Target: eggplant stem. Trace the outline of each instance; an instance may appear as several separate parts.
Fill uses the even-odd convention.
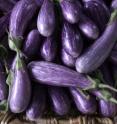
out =
[[[103,84],[99,84],[98,87],[98,88],[103,89],[108,89],[112,91],[117,92],[117,89],[108,85]]]

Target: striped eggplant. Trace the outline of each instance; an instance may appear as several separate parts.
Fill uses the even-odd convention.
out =
[[[52,34],[52,36],[46,38],[43,43],[41,47],[41,55],[44,60],[49,61],[53,61],[54,60],[56,56],[56,50],[57,52],[56,48],[57,50],[57,45],[55,39],[55,38]]]
[[[62,48],[61,55],[61,59],[64,64],[69,67],[75,67],[75,65],[76,59],[74,58],[70,55],[63,49]]]
[[[30,21],[36,12],[37,8],[37,6],[35,2],[33,1],[35,0],[20,0],[20,1],[16,3],[12,11],[10,19],[9,29],[9,33],[10,37],[9,40],[9,44],[10,48],[14,50],[13,46],[13,42],[15,43],[16,47],[19,47],[17,48],[21,47],[21,41],[18,40],[21,40],[23,38],[25,31]]]
[[[2,38],[7,30],[9,22],[10,15],[10,11],[9,13],[5,15],[0,18],[0,40]]]
[[[97,24],[101,31],[102,32],[105,28],[107,23],[108,23],[110,15],[110,11],[106,5],[103,0],[99,1],[100,0],[90,0],[88,1],[84,1],[84,7],[86,14],[90,17],[91,17],[92,20]],[[100,20],[101,18],[101,22]]]
[[[40,11],[38,15],[37,24],[38,29],[41,35],[46,36],[44,37],[48,37],[52,35],[54,31],[55,27],[55,16],[54,9],[54,5],[53,1],[49,0],[44,0],[44,1],[41,7]]]
[[[97,105],[96,98],[94,96],[90,95],[89,94],[84,92],[77,88],[69,88],[70,92],[72,95],[72,96],[77,108],[81,113],[86,114],[94,114],[95,113],[97,109]]]
[[[110,55],[110,60],[113,64],[117,65],[117,51],[115,50],[113,50]]]
[[[27,70],[24,64],[20,58],[19,60],[19,56],[16,61],[16,67],[15,69],[13,81],[10,89],[9,101],[7,102],[9,102],[9,106],[10,110],[14,113],[20,113],[24,111],[25,111],[29,104],[31,96],[31,84],[28,74]]]
[[[81,73],[88,73],[93,71],[99,67],[105,60],[109,55],[116,41],[117,37],[117,20],[116,16],[117,14],[116,9],[112,14],[109,22],[110,22],[107,26],[104,32],[90,47],[79,57],[78,58],[76,62],[76,70]]]
[[[70,54],[71,56],[75,58],[78,57],[82,50],[83,46],[83,42],[80,34],[78,30],[74,29],[76,28],[74,27],[70,24],[68,22],[64,22],[62,30],[62,48],[66,50],[66,52]]]
[[[29,58],[35,57],[33,56],[37,54],[36,53],[39,51],[39,47],[41,42],[41,37],[37,29],[34,29],[30,31],[26,39],[26,40],[23,45],[23,53]]]
[[[6,82],[6,75],[5,71],[1,62],[0,63],[0,101],[7,99],[8,95],[8,88]]]
[[[70,109],[70,100],[64,89],[59,87],[49,87],[48,90],[52,105],[53,111],[59,115],[62,115],[60,116],[64,115],[68,114],[68,113]]]
[[[78,26],[82,33],[88,38],[94,40],[98,38],[99,36],[99,29],[95,23],[88,17],[82,13],[81,17],[80,15],[80,20],[78,24]]]
[[[42,6],[44,0],[35,0],[36,4],[40,7]]]
[[[32,95],[32,98],[28,108],[26,110],[26,117],[30,120],[34,120],[38,118],[43,115],[44,110],[45,112],[46,102],[46,93],[44,87],[36,83],[34,83]]]
[[[115,9],[117,9],[117,0],[113,0],[111,4],[111,8],[114,10]]]
[[[68,22],[73,24],[78,22],[80,17],[81,5],[78,1],[74,0],[70,1],[71,0],[60,0],[60,4],[62,11],[64,17]]]

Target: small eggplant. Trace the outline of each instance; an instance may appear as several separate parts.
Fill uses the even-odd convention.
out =
[[[68,22],[73,24],[78,22],[80,17],[81,6],[79,2],[76,0],[70,0],[72,1],[68,0],[60,0],[60,4],[62,11],[64,17]]]
[[[74,29],[76,28],[74,27],[70,24],[68,22],[64,22],[62,30],[62,45],[63,49],[65,49],[67,53],[68,53],[73,57],[75,58],[79,56],[82,50],[83,46],[83,42],[80,34],[78,30]]]
[[[57,52],[56,48],[57,50],[57,46],[54,36],[49,36],[51,37],[47,37],[42,45],[41,50],[41,56],[42,56],[44,60],[49,61],[53,61],[54,60],[56,56],[56,50]]]
[[[70,92],[71,92],[72,96],[77,108],[81,113],[86,114],[94,114],[96,112],[97,106],[96,98],[94,96],[87,94],[89,93],[85,94],[87,93],[81,91],[80,89],[76,88],[69,88]]]
[[[33,55],[37,55],[36,54],[39,50],[40,43],[41,41],[41,37],[37,29],[34,29],[30,31],[25,42],[23,46],[23,51],[25,55],[29,58],[31,58],[35,56]]]
[[[41,116],[42,116],[46,106],[46,93],[44,87],[36,83],[35,83],[33,88],[33,92],[31,101],[29,105],[29,106],[26,111],[26,115],[29,120],[34,120],[40,117]]]
[[[40,11],[38,15],[37,24],[38,29],[41,35],[46,36],[44,37],[48,37],[52,35],[54,31],[55,27],[55,16],[54,9],[54,5],[53,1],[49,0],[44,0],[44,1],[41,7]]]
[[[88,17],[82,13],[81,17],[80,15],[80,20],[78,24],[79,28],[84,35],[90,39],[94,40],[98,38],[99,36],[99,29],[95,23]]]
[[[117,11],[115,10],[111,15],[111,17],[109,23],[106,28],[104,32],[90,47],[79,57],[78,58],[76,62],[76,70],[81,73],[88,73],[93,71],[97,69],[105,60],[109,55],[117,39],[117,20],[116,15],[117,17]]]
[[[9,44],[10,48],[14,50],[13,46],[13,42],[15,42],[14,45],[15,43],[16,47],[20,48],[22,44],[21,45],[21,40],[23,37],[26,29],[28,25],[28,24],[32,18],[35,14],[38,7],[37,6],[35,2],[33,1],[35,0],[21,0],[17,2],[14,7],[11,14],[9,28]]]
[[[53,111],[57,113],[57,114],[62,116],[68,114],[68,113],[70,109],[70,100],[63,88],[55,87],[49,87],[48,90],[50,97],[52,103]]]
[[[18,57],[16,61],[16,67],[15,69],[13,81],[10,89],[9,101],[7,102],[9,102],[9,106],[10,110],[14,113],[20,113],[24,111],[25,111],[29,104],[31,96],[31,83],[29,78],[28,73],[24,64],[20,58]]]
[[[102,33],[105,28],[107,23],[108,23],[110,15],[110,11],[106,5],[103,0],[99,1],[100,0],[88,0],[90,1],[85,1],[84,3],[84,7],[86,14],[90,17],[91,17],[92,20],[96,23],[99,28],[100,28],[100,29]],[[101,22],[100,20],[101,18]]]
[[[66,66],[70,67],[74,67],[75,65],[76,59],[74,58],[70,55],[63,49],[62,50],[61,57],[62,61]]]

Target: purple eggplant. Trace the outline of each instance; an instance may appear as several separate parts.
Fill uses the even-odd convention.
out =
[[[55,112],[59,115],[62,115],[60,116],[64,115],[68,114],[68,113],[70,109],[70,100],[64,89],[63,89],[59,87],[49,87],[48,90],[52,104],[53,110]]]
[[[80,20],[78,24],[79,28],[84,35],[90,39],[93,39],[94,40],[98,38],[99,36],[99,30],[96,24],[88,17],[82,13],[81,17],[80,15]]]
[[[8,88],[6,82],[6,76],[5,71],[2,64],[1,63],[0,61],[0,101],[7,99],[8,95]]]
[[[96,98],[94,96],[90,95],[87,93],[87,94],[80,90],[80,89],[75,88],[71,88],[69,89],[72,95],[72,96],[77,108],[81,113],[86,114],[94,114],[96,112],[97,106]]]
[[[63,49],[62,49],[61,53],[61,57],[62,61],[66,66],[73,67],[75,66],[76,59],[74,58],[70,55]]]
[[[54,5],[53,1],[49,0],[44,0],[44,1],[41,7],[40,11],[38,15],[37,24],[38,29],[41,35],[46,36],[44,37],[48,37],[53,34],[55,27],[55,16],[54,9]]]
[[[8,14],[7,14],[0,18],[0,38],[2,38],[7,30],[9,22],[10,14],[9,12]]]
[[[29,104],[31,96],[31,84],[28,74],[27,70],[21,59],[17,58],[16,63],[16,69],[15,69],[13,81],[10,89],[9,101],[9,105],[10,109],[13,113],[20,113],[24,111],[25,111]]]
[[[117,51],[115,50],[113,50],[110,55],[110,60],[113,64],[117,65]]]
[[[70,0],[72,1],[68,0],[61,0],[60,3],[60,4],[62,11],[64,17],[68,22],[73,24],[78,22],[80,17],[81,6],[79,2],[75,0]]]
[[[43,3],[44,0],[35,0],[35,1],[39,7],[41,7]]]
[[[115,9],[117,9],[117,0],[113,0],[111,4],[111,8],[114,10]]]
[[[110,15],[110,11],[106,5],[103,0],[99,1],[100,0],[90,0],[87,2],[86,0],[84,3],[84,7],[85,11],[89,17],[91,17],[92,20],[97,24],[101,31],[103,31],[105,28],[107,23],[108,23]],[[101,22],[100,20],[101,18]]]
[[[34,120],[38,118],[43,115],[44,110],[45,112],[46,102],[46,93],[44,87],[36,83],[35,82],[33,89],[32,98],[30,103],[29,106],[26,111],[26,115],[29,120]]]
[[[16,47],[19,47],[17,48],[21,47],[21,41],[18,40],[21,40],[23,38],[25,31],[30,21],[35,14],[37,9],[37,6],[35,2],[33,1],[35,0],[20,0],[19,3],[18,1],[12,11],[10,19],[9,32],[10,32],[9,35],[10,33],[9,44],[10,48],[14,50],[13,45],[12,41],[13,42],[15,42]]]
[[[74,28],[76,27],[74,27],[70,24],[68,22],[64,22],[62,30],[62,45],[63,49],[65,49],[67,53],[69,53],[71,56],[75,58],[78,57],[82,50],[83,46],[83,42],[80,34],[79,31]]]
[[[41,50],[41,56],[42,56],[44,60],[49,61],[53,61],[54,60],[56,56],[56,50],[57,52],[56,48],[57,50],[57,46],[54,36],[49,36],[51,37],[47,37],[42,45]]]
[[[33,55],[37,55],[36,54],[39,50],[40,43],[41,41],[41,37],[37,29],[34,29],[30,31],[25,42],[23,46],[23,51],[25,55],[29,58],[31,58],[35,56]]]
[[[107,26],[104,32],[90,47],[79,57],[78,58],[76,62],[76,70],[81,73],[88,73],[93,71],[99,67],[105,60],[109,55],[117,39],[117,21],[116,17],[117,13],[116,11],[114,11],[111,16],[110,22]]]

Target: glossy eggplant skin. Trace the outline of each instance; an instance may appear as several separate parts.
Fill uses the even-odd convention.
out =
[[[110,11],[106,5],[103,0],[99,1],[95,0],[91,0],[84,2],[84,7],[86,14],[90,17],[91,17],[92,20],[96,23],[99,28],[101,32],[103,32],[105,28],[107,23],[108,23],[110,15]],[[101,22],[100,20],[101,18]]]
[[[22,67],[24,68],[19,68],[15,70],[14,75],[13,81],[12,84],[10,91],[9,100],[9,106],[10,110],[14,113],[20,113],[24,111],[25,111],[29,104],[31,96],[31,83],[29,78],[28,73],[26,69],[26,67]]]
[[[76,88],[71,87],[73,88],[69,88],[70,92],[72,95],[72,96],[77,108],[81,113],[86,114],[94,114],[95,113],[97,109],[97,105],[96,98],[94,96],[87,94],[84,93],[80,90]]]
[[[79,56],[82,50],[83,46],[83,41],[79,32],[76,28],[75,30],[75,26],[74,28],[73,25],[69,24],[68,22],[64,22],[62,30],[62,48],[66,50],[66,52],[70,54],[71,56],[75,58]]]
[[[12,11],[10,19],[10,23],[9,28],[10,36],[16,39],[18,38],[22,38],[24,35],[24,31],[25,33],[26,28],[28,25],[28,24],[36,12],[37,8],[37,7],[36,3],[32,0],[21,0],[17,2],[14,7]]]
[[[75,0],[70,1],[68,0],[61,0],[60,3],[60,4],[62,11],[63,15],[66,20],[67,21],[72,24],[77,23],[79,20],[80,16],[81,6],[79,2]]]
[[[46,36],[44,37],[48,37],[52,35],[54,31],[55,27],[55,16],[54,9],[54,5],[53,1],[49,0],[44,0],[44,1],[41,7],[40,11],[38,15],[37,24],[38,29],[41,35]]]
[[[70,55],[63,49],[62,48],[61,55],[61,59],[64,64],[69,67],[75,67],[76,58],[74,58]]]
[[[31,58],[35,56],[33,55],[37,55],[36,54],[39,50],[41,41],[41,37],[37,29],[34,29],[30,31],[25,42],[24,41],[23,50],[24,54],[29,58]]]
[[[81,73],[88,73],[93,71],[99,67],[105,60],[109,55],[116,41],[117,37],[117,20],[115,19],[114,21],[107,25],[107,26],[104,32],[90,47],[77,59],[76,64],[76,70]]]
[[[111,8],[114,10],[115,9],[117,9],[117,0],[113,0],[111,4]]]
[[[8,88],[6,82],[6,74],[2,64],[1,63],[0,61],[0,101],[7,99],[8,95]]]
[[[34,83],[32,95],[32,98],[28,108],[26,110],[26,115],[29,120],[34,120],[42,116],[44,111],[45,111],[46,105],[46,93],[44,87],[36,83]]]
[[[62,116],[68,114],[68,113],[70,109],[70,100],[64,89],[59,87],[49,87],[48,90],[49,94],[52,104],[53,111],[57,114]]]
[[[55,38],[52,34],[52,36],[46,38],[43,43],[41,47],[41,55],[44,60],[49,61],[53,61],[54,60],[56,56],[57,46],[55,39]]]
[[[82,13],[81,17],[80,15],[80,20],[78,24],[78,26],[81,31],[84,35],[85,36],[90,39],[94,40],[98,38],[99,36],[99,32],[100,34],[99,29],[95,23],[88,17]]]
[[[88,78],[87,80],[86,76],[79,73],[73,70],[61,65],[55,64],[50,62],[40,61],[34,61],[28,64],[28,68],[30,73],[30,75],[34,81],[38,82],[39,83],[51,85],[56,86],[61,86],[68,87],[72,86],[77,87],[75,86],[82,88],[86,88],[92,85],[92,83]]]

